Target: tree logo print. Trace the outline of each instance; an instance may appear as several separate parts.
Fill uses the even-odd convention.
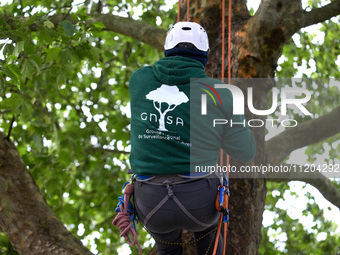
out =
[[[153,104],[155,108],[159,113],[160,114],[159,121],[159,126],[158,130],[163,131],[168,131],[165,127],[165,117],[168,112],[172,111],[179,105],[183,103],[189,102],[189,98],[183,92],[179,91],[178,87],[174,85],[170,86],[171,85],[162,84],[161,87],[157,88],[157,89],[150,92],[146,95],[146,99],[154,101],[153,102]],[[163,105],[165,109],[164,108],[162,112],[162,105]]]

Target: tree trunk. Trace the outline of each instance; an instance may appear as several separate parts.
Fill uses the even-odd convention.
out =
[[[11,242],[14,248],[18,253],[23,255],[28,254],[34,255],[43,254],[77,254],[81,255],[92,254],[85,246],[64,227],[63,223],[56,217],[44,198],[14,145],[0,131],[0,227]]]
[[[232,24],[231,44],[228,46],[228,6],[225,12],[226,17],[225,46],[226,51],[225,60],[225,71],[228,70],[228,56],[227,49],[231,46],[231,78],[268,78],[273,77],[277,61],[287,40],[279,28],[272,29],[262,22],[260,17],[258,22],[254,22],[248,12],[245,1],[239,0],[234,0],[232,8]],[[240,255],[251,254],[257,254],[261,239],[261,227],[266,195],[266,180],[259,178],[235,178],[231,175],[229,182],[231,195],[229,200],[230,222],[228,229],[226,254]],[[190,1],[190,20],[200,23],[206,30],[210,39],[210,47],[209,60],[206,69],[207,75],[217,78],[221,78],[221,59],[222,53],[221,49],[222,35],[222,1],[209,2],[199,1]],[[257,165],[266,164],[266,158],[264,144],[265,128],[253,128],[257,149],[256,157],[250,164]],[[263,86],[254,88],[253,104],[256,109],[268,109],[268,93],[273,84],[263,84]],[[260,118],[250,113],[247,106],[245,114],[247,119]],[[181,12],[182,20],[186,20],[185,0]],[[229,165],[240,167],[242,163],[231,159]],[[247,88],[241,84],[241,88],[246,98]],[[190,235],[184,232],[184,239],[190,239]],[[260,117],[263,121],[266,117]],[[227,71],[224,76],[228,77]]]

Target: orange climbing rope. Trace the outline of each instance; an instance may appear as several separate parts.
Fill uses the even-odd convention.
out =
[[[190,20],[190,16],[189,11],[190,7],[189,9],[190,4],[190,0],[187,0],[186,12],[187,20],[188,21]],[[181,3],[180,5],[181,0],[179,0],[178,3],[178,7],[177,18],[177,22],[181,21],[180,20],[180,15]]]
[[[189,15],[189,11],[190,7],[189,9],[190,3],[189,5],[190,1],[188,0],[187,1],[187,20],[188,22],[190,18]]]
[[[229,0],[229,6],[228,10],[229,14],[228,19],[228,84],[232,83],[231,82],[231,24],[232,6],[232,0]],[[224,223],[224,239],[223,254],[225,254],[226,248],[226,239],[227,235],[228,223]],[[228,180],[227,187],[229,190],[229,155],[227,155],[226,166],[227,164],[227,178]],[[227,201],[227,209],[228,207],[228,199]]]
[[[180,4],[180,0],[178,2],[178,7],[177,18],[177,22],[181,21],[180,20],[180,7],[181,9]]]
[[[222,0],[222,62],[221,75],[222,81],[224,81],[225,65],[225,0]],[[228,84],[232,83],[231,82],[231,16],[232,0],[229,0],[229,4],[228,30]],[[219,232],[220,232],[223,219],[223,211],[220,216],[219,221],[216,237],[213,253],[215,255],[217,248],[219,236]],[[224,223],[223,246],[223,255],[225,254],[226,248],[226,239],[227,235],[228,223]],[[226,161],[227,171],[226,175],[227,179],[227,188],[229,188],[229,155],[226,155]],[[181,0],[178,0],[178,7],[177,22],[181,21],[180,20],[180,13],[181,3],[180,5]],[[223,164],[223,158],[224,153],[222,149],[220,151],[220,161],[221,167]],[[189,21],[189,0],[187,0],[187,21]],[[228,196],[226,196],[226,204],[226,208],[228,208]]]
[[[222,0],[222,62],[221,75],[222,81],[224,81],[225,65],[225,0]],[[229,0],[228,27],[228,84],[230,84],[231,78],[231,6],[231,0]],[[223,214],[221,211],[218,227],[213,253],[215,255],[216,253],[219,238],[219,234],[221,227],[223,219]],[[225,254],[226,248],[226,239],[227,235],[228,223],[224,223],[223,244],[223,255]],[[229,180],[229,155],[226,155],[226,162],[227,170],[226,177],[227,175],[227,180]],[[224,153],[222,149],[220,149],[220,161],[221,167],[223,164],[223,158]],[[228,208],[228,196],[226,196],[226,208]],[[227,181],[227,188],[229,188],[229,181]]]

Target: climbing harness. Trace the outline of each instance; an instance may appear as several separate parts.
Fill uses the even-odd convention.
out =
[[[147,183],[151,185],[165,186],[167,190],[167,193],[164,198],[160,201],[158,205],[154,207],[144,219],[144,224],[147,228],[147,224],[151,217],[170,199],[172,199],[184,213],[188,217],[197,224],[202,226],[206,228],[210,227],[210,224],[206,224],[200,221],[190,213],[175,195],[172,189],[172,185],[182,184],[198,180],[199,179],[207,178],[212,173],[204,173],[204,175],[200,174],[180,175],[181,174],[175,175],[167,175],[147,177],[137,176],[136,181],[143,183]]]
[[[118,226],[121,232],[120,236],[125,238],[129,245],[133,246],[137,244],[139,254],[142,255],[141,247],[138,241],[135,224],[137,223],[137,220],[135,208],[130,199],[133,194],[134,190],[133,182],[136,181],[153,185],[158,185],[166,187],[167,191],[166,195],[159,203],[146,217],[142,226],[152,235],[148,230],[146,226],[150,218],[171,198],[187,216],[197,224],[207,228],[211,226],[200,221],[190,213],[175,195],[172,189],[172,185],[187,183],[206,178],[219,173],[208,173],[195,173],[171,175],[152,176],[132,175],[131,179],[122,186],[123,195],[118,197],[118,203],[115,210],[118,213],[111,224]],[[154,237],[153,238],[160,242],[175,245],[187,245],[195,243],[217,230],[217,227],[216,227],[198,239],[185,243],[173,243],[165,242]],[[209,245],[207,252],[208,252],[212,243],[212,241]],[[133,240],[132,242],[128,234],[132,236]],[[219,234],[219,231],[215,232]]]
[[[217,227],[211,230],[207,233],[199,238],[189,242],[184,243],[172,242],[166,242],[155,237],[149,232],[147,228],[147,224],[151,217],[171,198],[183,212],[189,218],[198,225],[207,228],[211,226],[210,224],[206,224],[200,221],[190,213],[175,195],[172,189],[172,185],[187,183],[202,179],[206,179],[213,176],[220,178],[221,181],[223,181],[223,185],[218,188],[222,193],[221,200],[217,201],[225,208],[218,208],[219,211],[223,211],[225,216],[224,218],[227,222],[229,219],[229,215],[225,206],[226,205],[224,201],[227,201],[228,197],[224,198],[230,193],[226,189],[225,183],[227,182],[220,172],[209,172],[207,173],[194,173],[171,175],[147,176],[143,176],[137,175],[135,181],[152,185],[165,186],[167,190],[167,194],[165,196],[149,213],[144,220],[143,226],[156,241],[166,244],[171,245],[187,245],[195,243],[201,240],[212,233],[215,232],[215,233],[207,249],[206,253],[207,255],[214,240],[216,235],[219,236],[218,234],[220,231]]]

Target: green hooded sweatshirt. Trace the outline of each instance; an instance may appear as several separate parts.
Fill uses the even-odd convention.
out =
[[[132,74],[129,84],[131,107],[131,146],[130,163],[133,174],[145,175],[180,174],[188,173],[204,166],[216,166],[221,148],[234,159],[246,162],[250,161],[255,155],[255,144],[253,136],[247,125],[243,115],[232,115],[233,101],[231,92],[227,89],[219,89],[218,93],[214,93],[214,84],[222,84],[221,81],[210,78],[205,74],[204,67],[199,61],[189,58],[178,56],[162,58],[152,66],[143,67]],[[206,95],[207,114],[201,114],[202,94]],[[214,120],[220,123],[229,123],[214,125]],[[237,123],[231,126],[230,122]]]

